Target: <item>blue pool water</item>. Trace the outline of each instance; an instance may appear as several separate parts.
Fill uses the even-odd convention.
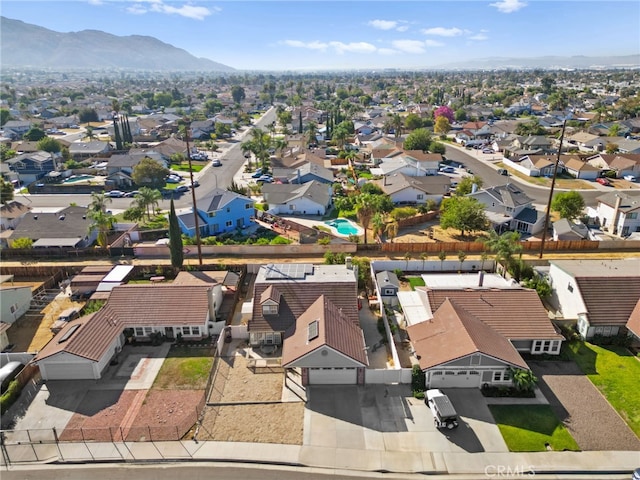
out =
[[[63,183],[74,183],[86,180],[90,180],[94,178],[94,176],[90,175],[78,175],[76,176],[72,176],[65,180],[64,181]]]
[[[338,219],[327,221],[324,223],[336,229],[339,234],[348,236],[349,235],[357,235],[359,232],[359,230],[350,220],[339,218]]]

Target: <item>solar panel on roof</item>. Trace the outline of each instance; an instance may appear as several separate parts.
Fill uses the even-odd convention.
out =
[[[270,264],[265,267],[267,271],[265,277],[267,280],[286,279],[304,279],[307,274],[313,273],[313,265],[309,264]]]
[[[80,326],[80,324],[77,324],[73,326],[64,334],[64,336],[58,340],[58,343],[63,343],[67,341],[76,331]]]

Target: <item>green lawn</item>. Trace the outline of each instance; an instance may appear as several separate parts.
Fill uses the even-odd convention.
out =
[[[200,389],[204,389],[213,363],[213,348],[202,348],[172,347],[159,372],[153,384],[152,389],[183,389],[187,390]]]
[[[573,359],[593,383],[627,423],[636,435],[640,436],[640,361],[625,348],[618,346],[598,346],[584,342],[571,342],[568,347]]]
[[[426,285],[424,279],[421,277],[408,277],[408,280],[412,290],[415,290],[415,287],[420,286],[424,286]]]
[[[183,163],[179,165],[174,164],[172,165],[172,169],[176,171],[183,171],[187,172],[189,171],[189,167],[188,163]],[[192,164],[192,168],[193,172],[200,172],[204,167],[204,165],[200,164],[193,164],[193,161]]]
[[[579,447],[570,434],[554,414],[550,406],[546,405],[489,405],[490,410],[510,451],[547,451],[546,444],[549,444],[554,451],[560,451],[567,450],[578,451]]]

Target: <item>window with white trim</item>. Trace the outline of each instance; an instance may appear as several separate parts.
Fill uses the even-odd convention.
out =
[[[266,304],[262,306],[262,309],[263,315],[273,315],[278,313],[278,305],[276,304]]]
[[[290,204],[289,206],[289,210],[294,211],[296,210],[296,205],[294,204]]]
[[[191,330],[192,335],[200,335],[200,327],[198,326],[193,326],[192,325]]]
[[[424,199],[424,194],[417,194],[417,200],[421,200]]]
[[[233,224],[233,222],[231,221],[227,221],[225,224],[226,227],[231,227]]]
[[[510,376],[509,372],[506,370],[502,371],[494,371],[493,374],[493,381],[496,382],[504,382],[509,381],[511,377]]]

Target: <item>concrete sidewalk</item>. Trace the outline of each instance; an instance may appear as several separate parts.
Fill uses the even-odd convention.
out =
[[[310,467],[360,472],[376,472],[473,475],[491,476],[500,471],[521,472],[520,475],[547,474],[558,473],[584,475],[631,472],[640,465],[640,452],[603,451],[599,452],[540,452],[506,453],[411,452],[318,447],[293,445],[222,442],[211,442],[177,441],[171,442],[83,443],[38,444],[32,447],[38,450],[39,462],[29,461],[31,447],[26,445],[15,446],[15,451],[8,452],[12,459],[11,469],[29,468],[36,464],[51,462],[68,463],[141,462],[190,461],[258,463],[277,465]]]

